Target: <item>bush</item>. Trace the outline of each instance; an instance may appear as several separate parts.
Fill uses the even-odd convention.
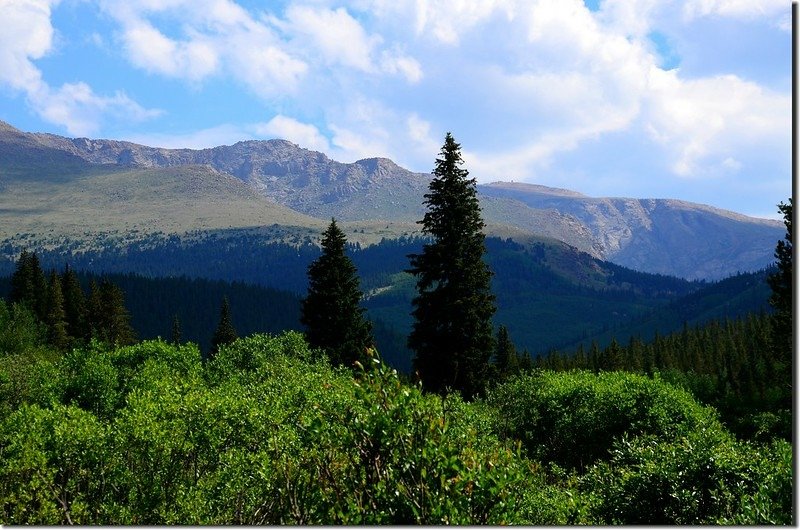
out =
[[[24,405],[0,422],[0,514],[3,524],[33,524],[40,525],[61,524],[98,524],[105,521],[102,500],[108,486],[109,454],[107,447],[107,430],[92,414],[75,407],[59,405],[51,409]]]
[[[792,487],[791,447],[783,441],[765,453],[745,443],[735,441],[728,432],[704,430],[692,432],[673,441],[661,441],[649,436],[619,441],[609,462],[600,462],[584,479],[584,486],[595,503],[592,508],[594,515],[610,524],[790,524]]]
[[[596,374],[585,371],[559,372],[541,371],[515,377],[488,393],[487,403],[495,412],[497,430],[503,437],[520,440],[530,457],[546,463],[552,462],[568,469],[583,471],[599,459],[607,458],[615,442],[624,436],[653,435],[661,439],[671,439],[676,436],[706,428],[721,429],[713,410],[699,405],[688,392],[642,375],[620,372],[603,372]]]

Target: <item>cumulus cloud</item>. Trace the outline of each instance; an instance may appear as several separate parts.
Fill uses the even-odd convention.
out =
[[[317,9],[307,6],[299,6],[291,5],[286,13],[287,23],[282,25],[285,32],[290,33],[302,48],[314,48],[328,65],[337,64],[368,72],[373,70],[371,55],[374,47],[382,40],[374,35],[368,35],[362,26],[344,8],[332,9]]]
[[[326,137],[322,135],[317,127],[283,115],[277,115],[268,122],[263,124],[258,125],[255,129],[260,136],[290,140],[302,147],[323,152],[330,152],[331,147]]]
[[[75,136],[89,136],[96,133],[101,123],[110,117],[121,120],[143,121],[160,115],[162,111],[155,109],[146,109],[131,99],[124,93],[120,91],[111,96],[99,96],[85,82],[66,83],[56,90],[44,85],[40,86],[38,90],[29,92],[28,97],[39,114],[47,121],[64,126],[69,134]]]
[[[333,72],[340,68],[364,74],[400,76],[413,84],[422,77],[421,65],[413,58],[402,54],[396,46],[386,45],[380,35],[371,33],[343,7],[331,8],[327,6],[289,3],[284,12],[271,12],[256,16],[231,0],[171,0],[165,3],[146,0],[132,0],[125,2],[101,0],[101,6],[119,25],[118,38],[129,62],[142,70],[187,81],[196,84],[217,75],[236,79],[258,96],[267,100],[296,97],[301,93],[303,83],[315,85],[320,76],[336,77]]]
[[[710,159],[712,166],[738,171],[742,164],[725,163],[739,151],[757,146],[780,145],[783,136],[788,138],[790,96],[775,93],[731,75],[692,80],[681,80],[675,71],[667,72],[654,69],[651,76],[651,85],[645,119],[648,129],[655,140],[664,145],[675,155],[674,172],[681,176],[701,176],[704,172],[699,164]]]
[[[45,120],[63,127],[72,135],[90,135],[99,130],[101,123],[110,116],[136,121],[144,120],[158,115],[161,111],[144,108],[120,91],[111,96],[97,95],[85,82],[67,83],[58,88],[53,88],[44,80],[41,72],[34,61],[43,57],[53,50],[54,31],[50,20],[52,8],[59,4],[58,0],[6,0],[0,4],[0,18],[4,21],[0,36],[0,82],[14,90],[25,94],[28,104]]]
[[[780,0],[602,0],[599,11],[590,11],[581,0],[442,0],[437,2],[384,0],[299,0],[262,4],[259,10],[233,0],[95,0],[114,28],[114,36],[102,35],[137,70],[159,78],[179,79],[197,90],[218,80],[235,82],[248,93],[232,96],[250,99],[268,121],[206,128],[196,134],[176,137],[192,144],[249,138],[282,137],[345,161],[385,155],[415,170],[428,171],[448,129],[465,145],[464,154],[473,175],[485,181],[501,176],[520,180],[555,178],[559,162],[577,159],[590,148],[598,152],[622,138],[636,138],[637,149],[648,152],[605,157],[607,168],[586,167],[584,173],[635,171],[646,155],[649,170],[677,182],[723,175],[745,177],[766,160],[773,171],[785,167],[782,150],[789,145],[791,99],[774,70],[768,83],[758,80],[758,69],[708,72],[697,64],[715,59],[711,53],[691,63],[681,38],[698,28],[757,28],[768,32],[785,23],[791,6]],[[127,114],[139,120],[155,116],[123,93],[96,95],[87,84],[73,83],[54,89],[45,84],[35,62],[53,49],[52,1],[1,2],[3,20],[14,20],[11,29],[0,31],[0,80],[23,93],[46,119],[72,123],[72,131],[89,131],[105,117]],[[668,70],[659,54],[676,56]],[[550,182],[569,188],[569,182]]]
[[[714,15],[738,18],[753,18],[783,14],[787,9],[787,3],[783,0],[689,0],[684,4],[683,13],[687,19],[705,16]]]
[[[198,83],[215,74],[228,75],[238,80],[255,93],[266,98],[292,93],[308,69],[304,61],[282,49],[280,38],[274,29],[267,24],[252,17],[250,13],[231,0],[172,0],[165,2],[142,0],[123,2],[103,0],[100,5],[119,25],[118,39],[122,44],[127,58],[133,65],[146,71]],[[177,38],[166,35],[169,29],[180,34]],[[156,18],[166,27],[158,28],[154,22]]]

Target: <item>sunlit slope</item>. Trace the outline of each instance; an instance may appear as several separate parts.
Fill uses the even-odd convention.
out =
[[[0,196],[0,237],[7,238],[19,233],[75,237],[86,233],[138,231],[142,233],[182,233],[187,231],[272,225],[298,226],[319,229],[324,222],[299,213],[266,199],[238,179],[204,166],[185,166],[166,168],[144,169],[94,166],[71,174],[66,179],[55,170],[48,173],[28,171],[26,175],[13,175],[2,180],[3,192]]]

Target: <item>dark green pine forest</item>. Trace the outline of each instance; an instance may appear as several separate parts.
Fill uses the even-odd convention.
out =
[[[795,524],[793,441],[792,203],[779,205],[788,233],[775,247],[776,266],[709,284],[631,271],[543,241],[526,244],[484,236],[481,212],[457,142],[448,134],[434,168],[420,238],[403,238],[364,248],[348,244],[346,235],[333,219],[319,242],[263,245],[246,233],[181,241],[177,236],[155,237],[125,249],[72,253],[68,243],[46,251],[20,250],[17,261],[0,264],[6,275],[0,287],[0,524],[596,524]]]

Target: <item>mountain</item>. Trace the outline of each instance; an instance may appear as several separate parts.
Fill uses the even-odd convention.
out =
[[[719,279],[735,272],[757,270],[770,264],[777,240],[782,238],[782,225],[778,221],[752,218],[736,213],[704,205],[669,199],[595,198],[569,191],[527,184],[497,182],[478,187],[483,195],[517,200],[535,209],[554,209],[564,214],[573,216],[588,228],[604,259],[633,269],[656,273],[675,275],[691,279]]]
[[[336,216],[356,241],[364,244],[417,232],[430,175],[411,172],[384,158],[369,158],[347,165],[284,140],[248,141],[202,150],[154,148],[127,142],[26,133],[0,121],[0,238],[48,245],[65,233],[111,234],[167,232],[177,234],[200,230],[281,225],[282,241],[317,235],[326,220]],[[742,271],[759,269],[771,264],[774,245],[784,234],[779,221],[756,219],[702,205],[673,200],[588,197],[572,191],[525,184],[495,183],[478,187],[488,234],[522,241],[546,239],[561,241],[593,256],[639,270],[688,278],[717,279]]]

